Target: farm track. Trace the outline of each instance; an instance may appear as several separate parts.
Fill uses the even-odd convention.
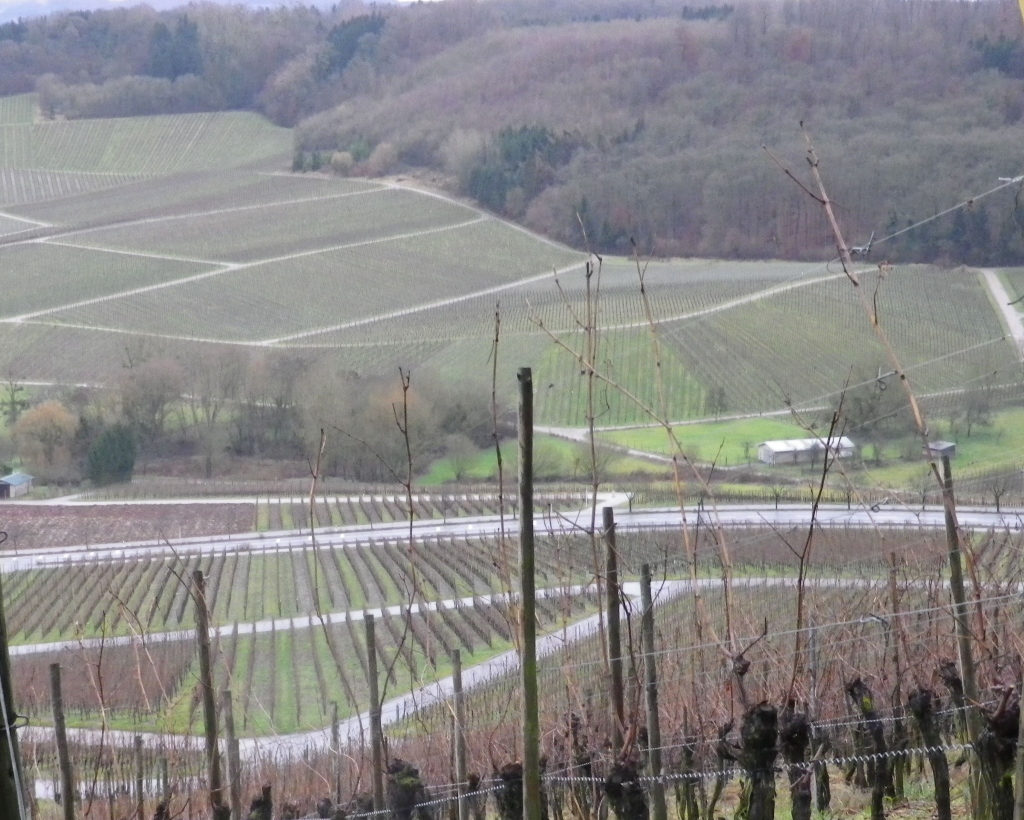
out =
[[[0,565],[6,572],[78,564],[95,564],[145,557],[210,557],[223,553],[288,554],[295,549],[313,547],[309,532],[289,531],[92,545],[78,548],[61,547],[14,550],[0,554]],[[891,527],[937,529],[944,527],[944,511],[938,506],[877,505],[869,508],[830,504],[819,507],[815,524],[822,527],[881,528]],[[687,512],[687,519],[691,527],[698,521],[706,526],[750,527],[807,525],[812,513],[805,505],[736,504],[719,506],[716,511]],[[510,538],[518,532],[518,521],[513,517],[477,516],[450,521],[422,520],[412,522],[414,538],[470,538],[498,535],[503,529]],[[409,521],[385,524],[343,526],[317,532],[317,547],[341,549],[406,542],[410,534]],[[961,527],[1017,531],[1024,528],[1024,508],[995,510],[983,507],[965,507],[958,511]],[[678,509],[664,508],[617,513],[617,528],[631,530],[678,528],[682,520]],[[535,525],[538,534],[563,534],[586,531],[590,507],[571,513],[560,513],[554,518],[536,516]],[[622,493],[605,496],[598,506],[621,506],[629,499]]]
[[[995,270],[991,269],[980,269],[981,277],[991,296],[993,301],[1006,325],[1022,359],[1024,359],[1024,319],[1011,298]]]

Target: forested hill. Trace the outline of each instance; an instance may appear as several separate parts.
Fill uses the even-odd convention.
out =
[[[0,26],[0,82],[5,93],[39,89],[43,116],[99,116],[248,107],[296,129],[298,168],[330,162],[338,172],[368,175],[427,168],[450,187],[557,239],[582,246],[581,221],[593,248],[626,252],[632,243],[660,254],[801,258],[831,251],[819,208],[774,165],[763,144],[798,173],[805,169],[801,120],[813,138],[851,243],[885,235],[1024,172],[1024,34],[1017,0],[740,0],[727,4],[683,4],[652,0],[451,0],[403,7],[299,7],[260,11],[201,5],[162,15],[147,8],[63,15]],[[1012,187],[877,248],[879,257],[988,264],[1024,262],[1024,205]]]

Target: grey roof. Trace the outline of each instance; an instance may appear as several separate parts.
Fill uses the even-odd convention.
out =
[[[30,483],[34,477],[19,471],[0,478],[0,482],[1,482],[10,486],[21,486]]]

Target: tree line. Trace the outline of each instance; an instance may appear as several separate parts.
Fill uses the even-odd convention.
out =
[[[234,458],[275,459],[305,464],[321,459],[321,475],[371,482],[402,480],[421,473],[431,460],[445,455],[464,465],[495,440],[490,401],[478,392],[446,382],[442,387],[426,372],[403,387],[402,380],[340,371],[325,362],[294,356],[254,356],[229,348],[178,359],[146,344],[127,345],[121,368],[109,378],[107,388],[28,388],[11,376],[3,382],[0,427],[0,467],[9,472],[18,464],[41,479],[60,483],[86,478],[98,484],[124,480],[148,466],[154,458],[190,462],[189,472],[210,477],[232,471]],[[510,421],[502,410],[498,431],[503,437],[511,432]],[[321,433],[325,433],[326,445],[320,453]],[[400,428],[408,427],[408,440]]]

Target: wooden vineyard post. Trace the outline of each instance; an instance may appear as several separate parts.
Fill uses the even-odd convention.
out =
[[[158,759],[157,763],[160,800],[166,804],[170,801],[170,797],[169,768],[167,756],[161,755]]]
[[[217,715],[216,703],[213,685],[210,647],[208,610],[206,601],[204,576],[201,570],[194,570],[193,577],[195,592],[197,641],[199,650],[200,680],[203,708],[208,782],[210,795],[210,802],[214,820],[220,820],[227,815],[228,809],[224,806],[220,754],[218,744]]]
[[[134,739],[135,771],[136,815],[139,820],[145,820],[144,774],[143,751],[143,739],[141,734],[136,734]]]
[[[233,715],[232,693],[229,688],[221,691],[221,703],[225,735],[227,766],[229,804],[231,815],[231,820],[242,820],[241,777],[239,743],[236,736]]]
[[[950,584],[954,605],[954,618],[960,664],[960,672],[963,683],[965,702],[965,717],[969,740],[973,748],[970,784],[973,815],[978,820],[988,816],[985,786],[981,777],[976,749],[982,730],[982,719],[979,710],[979,693],[971,642],[971,638],[963,576],[950,461],[948,456],[943,456],[943,501],[950,573]]]
[[[381,706],[379,694],[377,652],[374,616],[368,613],[364,619],[365,627],[367,663],[367,680],[370,696],[370,729],[374,812],[381,812],[385,810],[383,736],[381,721]]]
[[[334,756],[334,775],[335,779],[334,798],[335,804],[340,805],[342,797],[341,793],[342,785],[341,753],[340,738],[339,712],[337,701],[332,701],[331,706],[331,733],[332,753]]]
[[[467,787],[467,772],[465,726],[465,708],[463,695],[461,651],[457,647],[452,654],[453,674],[455,766],[456,774],[458,802],[458,820],[469,820],[469,809],[466,791]]]
[[[60,778],[61,802],[64,820],[74,820],[74,808],[75,788],[67,739],[61,680],[61,668],[59,663],[52,663],[50,667],[51,699],[54,722],[55,741],[57,749]]]
[[[24,795],[22,790],[21,763],[15,724],[17,715],[14,708],[6,620],[4,611],[2,585],[0,585],[0,714],[5,730],[0,738],[0,818],[27,818],[24,803]],[[0,544],[6,539],[6,533],[0,533]]]
[[[602,508],[603,522],[603,532],[606,549],[606,590],[607,636],[610,673],[610,693],[612,706],[613,742],[616,755],[622,750],[625,721],[624,687],[623,680],[621,642],[620,609],[621,604],[618,579],[616,539],[613,507]]]
[[[661,780],[662,770],[660,720],[658,701],[658,689],[654,637],[655,636],[651,574],[650,565],[645,563],[641,567],[642,646],[645,674],[645,694],[649,744],[649,760],[651,775],[654,779],[652,785],[652,820],[667,820],[667,808],[665,798],[665,786]]]
[[[518,372],[519,400],[518,427],[519,482],[520,586],[520,639],[523,722],[523,820],[541,820],[540,770],[540,739],[536,650],[535,567],[533,507],[533,389],[531,368],[520,368]]]

